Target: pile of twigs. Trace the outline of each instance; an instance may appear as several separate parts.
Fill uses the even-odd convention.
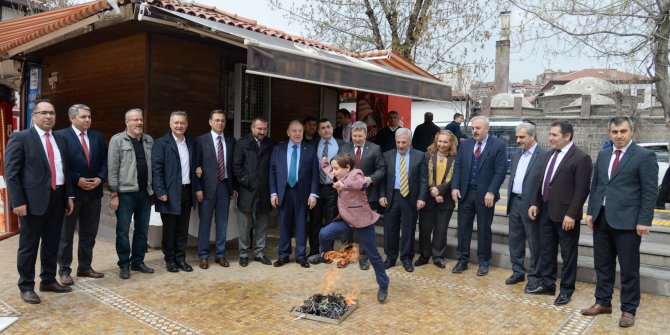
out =
[[[347,312],[350,307],[346,302],[345,297],[340,294],[324,294],[318,293],[305,300],[301,306],[295,311],[299,312],[338,320]]]

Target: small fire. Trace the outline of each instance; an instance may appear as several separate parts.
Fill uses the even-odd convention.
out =
[[[336,264],[345,265],[351,262],[357,262],[359,257],[359,250],[351,243],[345,243],[340,249],[339,251],[329,251],[324,254],[324,259],[329,262],[336,261]],[[338,267],[334,267],[324,274],[324,283],[320,291],[323,294],[327,294],[331,293],[335,283],[341,276],[340,270]],[[345,295],[346,304],[353,304],[359,295],[359,290],[356,286],[353,290]]]

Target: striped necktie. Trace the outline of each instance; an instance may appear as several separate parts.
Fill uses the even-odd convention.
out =
[[[400,180],[400,192],[403,197],[407,197],[409,194],[409,187],[407,170],[406,163],[406,154],[401,154],[400,165],[400,174],[401,172]]]

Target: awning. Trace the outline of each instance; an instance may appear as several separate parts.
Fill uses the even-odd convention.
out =
[[[11,49],[17,46],[28,42],[58,30],[88,17],[109,7],[107,0],[101,0],[79,5],[32,15],[2,22],[0,22],[0,54],[5,54]]]
[[[410,72],[424,77],[439,80],[439,79],[415,64],[409,61],[392,50],[375,50],[361,53],[360,55],[364,60],[373,62],[377,64],[406,72]]]
[[[247,73],[335,87],[425,100],[446,101],[451,100],[451,87],[440,81],[423,75],[382,66],[366,60],[281,39],[217,22],[161,8],[152,7],[150,16],[159,18],[161,12],[175,16],[223,34],[226,38],[243,41],[247,48]]]

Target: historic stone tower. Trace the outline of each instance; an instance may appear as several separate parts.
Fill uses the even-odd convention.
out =
[[[495,77],[494,80],[494,94],[501,93],[507,93],[509,85],[509,74],[510,52],[510,11],[504,11],[500,13],[501,15],[501,30],[500,39],[496,43]]]

